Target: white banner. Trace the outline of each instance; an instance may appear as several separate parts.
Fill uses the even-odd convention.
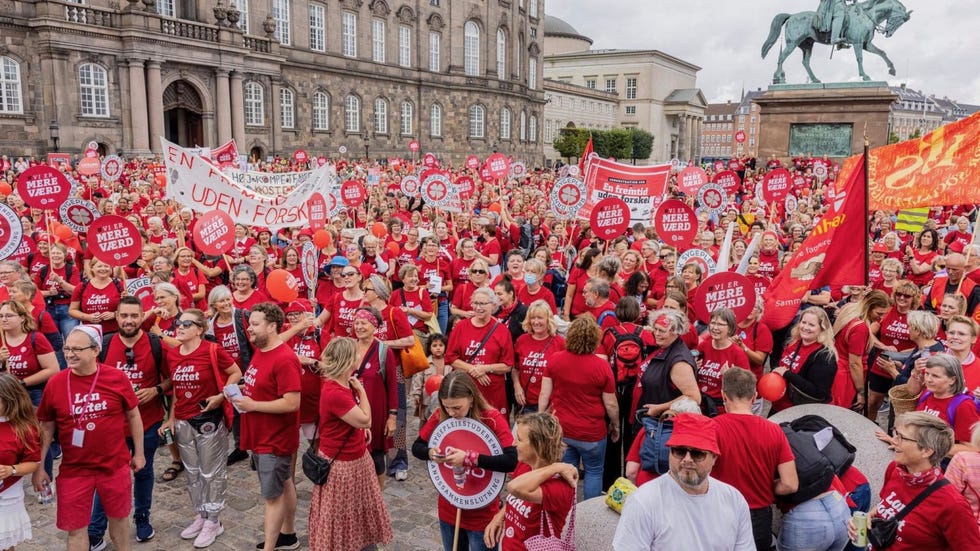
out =
[[[223,171],[231,180],[254,192],[266,195],[287,195],[303,183],[314,174],[314,171],[278,173],[243,171],[229,168]],[[340,183],[338,177],[336,185]]]
[[[307,201],[314,192],[329,194],[330,184],[337,179],[335,167],[326,164],[314,171],[288,195],[268,195],[259,193],[234,181],[206,159],[161,137],[167,180],[166,196],[200,213],[216,210],[227,212],[235,222],[251,227],[258,226],[269,227],[273,232],[283,227],[303,227],[308,225]]]

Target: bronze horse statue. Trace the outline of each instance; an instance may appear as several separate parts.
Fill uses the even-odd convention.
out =
[[[903,24],[909,20],[911,14],[899,0],[867,0],[844,8],[844,22],[841,37],[845,43],[853,46],[860,76],[865,81],[872,80],[863,69],[863,52],[867,51],[878,55],[886,62],[890,75],[896,75],[894,65],[884,52],[872,44],[875,31],[881,32],[887,39]],[[809,65],[814,43],[829,44],[829,33],[817,30],[814,11],[807,11],[794,14],[779,13],[772,21],[769,35],[762,48],[762,58],[766,56],[778,39],[781,31],[785,28],[785,47],[781,48],[772,83],[779,84],[786,83],[782,64],[796,48],[802,49],[803,56],[802,63],[808,74],[811,82],[820,83]]]

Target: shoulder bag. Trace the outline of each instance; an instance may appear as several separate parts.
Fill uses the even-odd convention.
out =
[[[525,548],[529,551],[573,551],[576,549],[575,542],[575,525],[576,497],[573,493],[572,500],[572,506],[568,514],[564,535],[555,533],[554,527],[549,515],[545,512],[543,506],[541,512],[542,520],[539,534],[528,538],[524,542]],[[545,536],[546,526],[548,531],[551,535]]]
[[[903,509],[893,517],[887,520],[876,518],[871,518],[871,524],[868,529],[868,539],[874,549],[885,549],[893,545],[897,536],[898,527],[900,523],[908,513],[935,491],[950,483],[945,477],[941,477],[921,492]]]
[[[329,460],[319,456],[315,447],[311,445],[306,451],[302,458],[302,468],[305,475],[315,484],[319,486],[325,484],[329,475],[332,464],[341,452],[351,436],[357,429],[352,427],[338,449],[334,459]],[[319,419],[317,419],[317,427],[314,436],[313,441],[318,443]]]

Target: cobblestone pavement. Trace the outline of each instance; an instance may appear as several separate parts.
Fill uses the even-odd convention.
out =
[[[384,497],[391,517],[395,539],[385,550],[428,551],[440,549],[436,493],[422,462],[410,457],[409,479],[401,482],[388,477],[384,490]],[[217,551],[251,551],[262,538],[263,505],[259,494],[257,476],[248,467],[248,460],[230,467],[225,512],[221,515],[225,531],[209,549]],[[132,531],[132,551],[175,551],[194,550],[192,542],[180,539],[179,533],[192,519],[185,487],[186,479],[183,473],[173,482],[159,482],[159,476],[170,464],[170,454],[166,448],[160,448],[155,459],[155,470],[157,474],[151,518],[156,535],[150,542],[135,543],[135,527]],[[17,546],[17,551],[54,551],[65,548],[66,535],[55,527],[55,505],[42,506],[38,504],[29,485],[25,499],[33,527],[33,540]],[[302,549],[308,548],[307,528],[310,498],[313,486],[297,466],[297,489],[299,501],[296,522]],[[417,435],[417,422],[411,422],[409,428],[410,444]],[[107,536],[108,550],[114,549]]]

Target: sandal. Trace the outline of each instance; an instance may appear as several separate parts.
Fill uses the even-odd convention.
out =
[[[185,468],[181,462],[177,461],[172,461],[171,467],[167,468],[161,476],[161,480],[165,482],[169,482],[175,480],[179,474],[185,470]]]

